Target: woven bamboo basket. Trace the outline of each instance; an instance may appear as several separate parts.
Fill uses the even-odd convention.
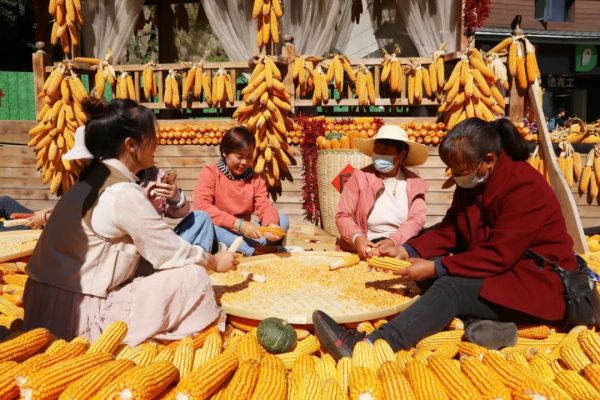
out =
[[[371,158],[358,151],[353,149],[338,150],[319,150],[317,160],[317,173],[319,192],[319,202],[323,227],[329,234],[337,236],[338,232],[335,222],[335,215],[340,197],[340,194],[332,183],[334,180],[347,165],[351,165],[355,169],[361,169],[371,163]]]

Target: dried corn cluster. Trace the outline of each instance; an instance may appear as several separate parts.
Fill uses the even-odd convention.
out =
[[[299,56],[294,59],[293,75],[293,79],[301,97],[306,96],[309,92],[315,88],[313,77],[313,73],[316,65],[323,61],[323,58],[312,56]]]
[[[295,129],[293,121],[288,115],[291,111],[290,95],[282,82],[282,76],[277,66],[270,57],[262,57],[257,63],[249,80],[247,87],[242,90],[244,104],[239,107],[233,115],[240,123],[244,123],[255,133],[256,145],[255,164],[254,168],[255,172],[263,177],[269,188],[276,188],[280,186],[280,176],[289,177],[289,167],[294,161],[289,152],[289,146],[286,140],[287,131]]]
[[[469,49],[456,65],[443,88],[445,97],[437,111],[445,113],[444,121],[446,122],[448,129],[452,129],[458,123],[468,118],[476,117],[488,121],[492,121],[499,117],[504,116],[506,104],[503,93],[500,89],[502,81],[487,64],[477,49]]]
[[[115,88],[117,80],[117,76],[114,67],[110,64],[110,60],[112,56],[112,52],[113,51],[109,50],[104,60],[97,60],[97,63],[90,68],[95,71],[95,88],[96,96],[102,99],[104,96],[106,85],[107,82],[111,89],[113,95],[116,95]]]
[[[82,15],[81,0],[49,0],[48,11],[54,21],[52,26],[51,35],[51,45],[56,45],[60,42],[64,55],[68,55],[72,54],[73,49],[78,48],[80,43],[80,31],[84,22]]]
[[[579,190],[580,194],[587,193],[588,195],[588,200],[591,204],[592,200],[598,196],[598,188],[600,176],[600,162],[599,147],[598,145],[593,149],[591,149],[587,155],[586,163],[581,173],[581,178],[579,184]]]
[[[408,261],[386,256],[380,257],[381,256],[376,256],[368,259],[368,263],[369,267],[377,269],[386,270],[394,272],[403,270],[412,264]]]
[[[86,120],[81,104],[88,94],[81,81],[71,70],[70,65],[66,63],[62,63],[53,70],[45,81],[42,91],[39,96],[43,98],[45,103],[37,117],[38,124],[29,131],[30,140],[27,145],[33,148],[36,154],[36,168],[41,171],[43,184],[50,184],[50,192],[58,194],[62,194],[74,184],[82,165],[77,161],[62,160],[62,155],[73,147],[75,130],[84,124]]]
[[[182,99],[188,101],[191,99],[201,100],[202,95],[204,95],[204,99],[208,104],[212,104],[213,96],[211,90],[211,86],[210,71],[204,71],[201,63],[188,64],[188,69],[184,81],[182,92]],[[226,96],[230,90],[233,94],[233,87],[226,90]],[[231,81],[225,83],[229,83],[231,87]]]
[[[130,74],[126,72],[122,72],[117,78],[116,87],[115,98],[122,99],[129,99],[137,102],[137,99],[134,82]]]
[[[381,74],[380,79],[382,83],[387,83],[389,88],[390,97],[399,97],[402,93],[405,82],[404,83],[405,78],[401,62],[398,56],[400,52],[399,48],[398,48],[391,54],[385,52],[384,59],[381,65]]]
[[[312,77],[313,93],[312,102],[314,105],[318,105],[327,104],[329,100],[329,90],[328,86],[329,82],[327,78],[327,73],[326,73],[321,63],[313,69],[312,73]]]
[[[24,287],[28,278],[26,274],[22,273],[17,270],[7,270],[2,272],[0,282],[2,282],[0,298],[0,327],[3,327],[10,332],[15,331],[21,328],[24,314],[23,303],[23,299]]]
[[[227,73],[225,69],[221,67],[217,71],[214,76],[212,82],[211,104],[216,107],[223,109],[228,101],[232,106],[235,101],[235,85],[231,76]]]
[[[360,106],[375,105],[375,90],[373,76],[370,70],[364,65],[360,65],[356,73],[355,91],[355,95],[358,99],[358,105]]]
[[[344,76],[347,75],[351,82],[354,83],[356,82],[356,75],[352,69],[351,65],[347,57],[343,55],[334,54],[331,58],[327,70],[326,78],[327,82],[333,82],[336,90],[340,93],[342,93],[344,89]]]
[[[150,101],[158,95],[158,90],[155,77],[154,76],[154,72],[155,64],[150,62],[145,65],[142,74],[142,80],[143,84],[144,96],[146,100]]]
[[[509,74],[512,80],[522,94],[526,90],[541,76],[538,66],[535,52],[535,48],[525,36],[512,36],[503,40],[496,46],[489,50],[488,54],[508,54],[507,61]]]
[[[280,0],[254,0],[252,15],[253,18],[257,20],[257,28],[256,41],[259,48],[275,43],[279,43],[280,30],[279,27],[279,19],[283,14],[282,6]]]
[[[411,64],[406,67],[405,71],[408,77],[407,80],[407,96],[409,105],[416,105],[420,104],[423,98],[431,99],[437,96],[440,89],[437,84],[437,72],[433,70],[435,78],[435,91],[433,88],[431,78],[430,69],[424,67],[419,63],[415,61],[411,61]]]
[[[179,74],[174,70],[170,70],[167,76],[165,79],[165,83],[163,99],[165,106],[169,107],[178,108],[181,104],[181,100],[179,88],[179,84],[178,80]]]

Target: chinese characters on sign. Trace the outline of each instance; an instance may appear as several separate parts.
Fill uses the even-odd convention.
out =
[[[567,75],[546,75],[546,83],[545,87],[549,89],[571,89],[575,87],[575,79]]]

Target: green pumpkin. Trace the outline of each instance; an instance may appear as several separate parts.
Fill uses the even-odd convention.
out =
[[[339,141],[345,135],[339,132],[331,132],[325,136],[327,140],[331,140],[335,139]]]
[[[297,341],[297,335],[295,329],[284,320],[282,319],[271,317],[261,321],[258,327],[257,332],[258,341],[266,351],[272,354],[279,354],[291,351],[295,348]]]

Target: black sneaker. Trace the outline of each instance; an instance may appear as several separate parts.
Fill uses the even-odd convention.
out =
[[[354,330],[350,330],[343,327],[338,324],[324,312],[318,310],[313,312],[312,317],[316,335],[323,347],[337,360],[343,357],[351,357],[354,346],[365,338],[365,334]]]
[[[515,345],[517,341],[517,327],[515,323],[509,322],[504,322],[488,320],[477,320],[466,327],[464,335],[468,341],[490,349],[494,349],[496,350],[501,348]]]

